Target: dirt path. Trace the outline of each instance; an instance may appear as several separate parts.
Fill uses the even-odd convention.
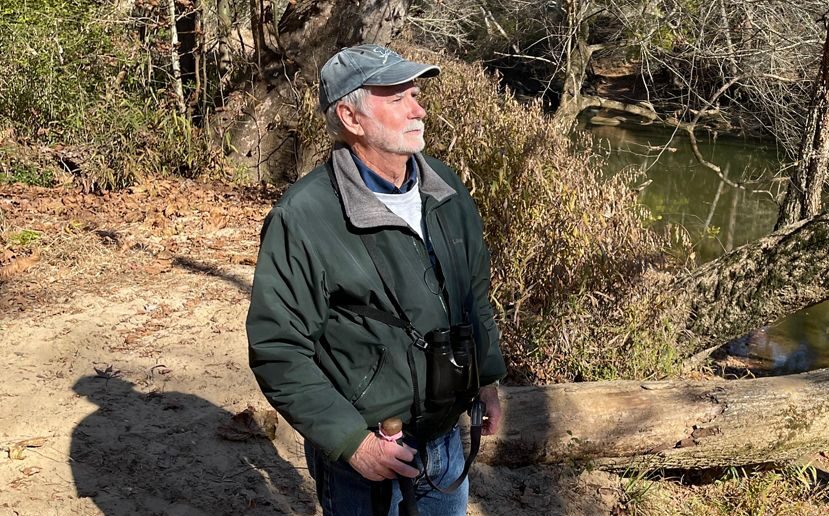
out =
[[[252,405],[260,416],[269,410],[248,368],[244,322],[261,221],[277,192],[237,190],[225,185],[203,185],[185,181],[161,181],[147,187],[105,196],[83,195],[71,190],[0,186],[0,359],[6,366],[0,381],[0,514],[30,515],[155,514],[163,515],[314,514],[319,512],[302,454],[302,439],[284,422],[278,423],[272,440],[243,415],[230,419]],[[477,466],[473,475],[471,515],[608,514],[618,509],[619,481],[610,475],[545,468],[496,469]]]

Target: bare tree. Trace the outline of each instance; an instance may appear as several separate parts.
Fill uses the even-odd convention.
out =
[[[297,86],[313,83],[322,64],[340,48],[366,42],[388,44],[405,19],[411,0],[395,0],[384,2],[354,2],[350,0],[317,0],[298,2],[288,2],[281,15],[275,11],[277,2],[269,0],[250,0],[251,26],[255,48],[253,61],[258,72],[247,92],[248,101],[240,118],[231,125],[226,137],[233,151],[232,157],[247,166],[251,178],[258,181],[282,181],[294,178],[301,169],[303,152],[295,135],[296,104],[299,100]]]
[[[427,0],[414,22],[421,27],[438,31],[439,35],[424,37],[458,42],[471,41],[463,50],[490,61],[507,58],[536,68],[544,64],[547,88],[561,91],[557,118],[569,126],[586,107],[603,107],[670,122],[687,122],[696,117],[698,127],[714,126],[719,130],[740,131],[772,135],[790,159],[797,157],[823,35],[817,20],[826,9],[825,1],[780,2],[776,0],[719,0],[707,3],[674,0],[570,0],[506,6],[502,0],[484,0],[483,14],[475,19],[464,6],[475,4],[466,0],[447,2]],[[595,62],[599,61],[636,66],[637,79],[645,95],[633,100],[605,98],[587,88]],[[489,29],[493,26],[510,28],[503,32]],[[452,15],[460,21],[452,26]],[[484,47],[491,55],[480,55]]]
[[[175,0],[168,0],[167,6],[168,8],[167,12],[169,20],[170,30],[171,63],[173,87],[176,108],[178,112],[183,114],[185,109],[179,51],[179,44],[178,33],[176,25],[176,4]]]
[[[780,211],[776,227],[781,227],[805,218],[813,217],[822,211],[822,200],[823,188],[829,174],[829,23],[827,29],[820,69],[812,98],[812,106],[808,114],[801,144],[800,159],[792,175],[788,190]]]

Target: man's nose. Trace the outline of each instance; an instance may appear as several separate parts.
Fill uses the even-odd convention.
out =
[[[412,99],[413,104],[412,109],[411,118],[418,119],[425,118],[426,114],[425,110],[419,103],[416,99]]]

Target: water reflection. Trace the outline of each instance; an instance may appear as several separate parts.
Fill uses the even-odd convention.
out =
[[[582,127],[597,139],[596,145],[607,155],[607,173],[612,174],[626,167],[635,167],[643,171],[650,183],[640,191],[640,199],[665,223],[682,224],[691,236],[698,263],[708,261],[738,246],[768,234],[775,222],[778,209],[774,200],[783,182],[772,178],[781,167],[773,145],[763,141],[743,139],[725,135],[713,136],[701,132],[697,137],[700,151],[704,158],[720,167],[723,175],[730,183],[745,183],[745,189],[735,188],[724,182],[716,172],[700,164],[693,155],[687,134],[683,131],[660,127],[624,123],[616,127],[587,125],[586,121]]]
[[[720,167],[724,180],[715,172],[699,163],[693,155],[687,134],[683,131],[654,126],[643,126],[625,121],[616,126],[589,125],[585,118],[580,127],[594,135],[596,148],[606,155],[607,164],[606,174],[613,174],[625,167],[636,167],[648,177],[641,180],[640,200],[664,223],[682,224],[693,240],[697,263],[709,261],[734,248],[771,233],[777,217],[778,207],[774,200],[785,186],[785,181],[774,178],[785,164],[779,163],[773,143],[722,135],[715,137],[701,132],[697,135],[699,148],[704,158]],[[829,366],[829,301],[801,311],[734,341],[727,346],[730,354],[747,358],[752,364],[751,369],[759,372],[794,373]],[[745,189],[732,187],[728,182],[745,184]]]

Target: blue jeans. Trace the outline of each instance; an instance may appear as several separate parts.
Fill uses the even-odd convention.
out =
[[[306,459],[311,476],[315,479],[317,494],[324,516],[372,516],[372,486],[378,483],[367,480],[358,473],[344,460],[330,461],[322,452],[306,441],[305,446]],[[461,474],[464,464],[464,457],[458,426],[440,438],[427,442],[426,450],[429,476],[433,483],[443,488],[455,481]],[[431,488],[423,475],[423,467],[419,457],[415,457],[415,465],[421,472],[415,480],[415,487],[418,510],[421,516],[466,516],[468,496],[468,477],[456,491],[450,494],[445,494]],[[398,483],[395,479],[392,483],[392,496],[389,516],[398,516],[398,505],[402,498]]]

